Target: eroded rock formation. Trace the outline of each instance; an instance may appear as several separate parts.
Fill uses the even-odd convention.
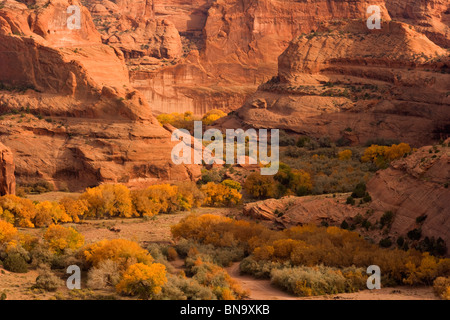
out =
[[[112,43],[120,46],[121,41],[134,48],[132,54],[126,53],[133,85],[141,91],[157,112],[178,112],[191,111],[201,114],[212,108],[220,108],[229,111],[237,109],[257,87],[277,74],[277,59],[288,46],[291,40],[303,33],[308,34],[319,30],[325,22],[353,19],[364,21],[368,18],[367,9],[370,5],[379,5],[383,20],[397,20],[412,26],[419,33],[425,35],[438,46],[449,49],[450,11],[448,1],[442,0],[425,1],[419,0],[333,1],[317,0],[310,1],[244,0],[223,0],[219,1],[203,0],[188,1],[176,0],[164,1],[152,0],[152,13],[144,16],[149,25],[159,19],[169,22],[174,26],[161,28],[149,28],[132,21],[142,21],[148,0],[137,3],[135,11],[129,11],[126,1],[117,1],[114,6],[108,1],[92,0],[91,12],[96,16],[96,24],[108,42],[113,32]],[[160,49],[167,45],[162,43],[173,43],[167,47],[179,48],[176,33],[181,35],[182,56],[173,55],[169,58],[160,59]],[[128,19],[119,29],[111,21],[117,14],[121,11],[119,20]],[[155,40],[145,44],[151,37],[151,32],[155,33]],[[147,59],[147,55],[158,59]],[[172,41],[162,41],[166,38]]]
[[[12,153],[7,147],[0,143],[0,196],[8,194],[15,194],[15,177],[14,173],[15,167]]]
[[[171,155],[173,145],[170,132],[159,125],[151,113],[151,109],[144,97],[131,87],[123,53],[119,50],[102,44],[100,36],[93,26],[89,11],[81,6],[77,1],[64,1],[36,2],[37,7],[30,9],[24,4],[15,1],[7,0],[0,12],[0,80],[2,87],[0,94],[0,111],[3,115],[0,121],[0,140],[15,154],[16,174],[19,183],[28,183],[43,180],[52,182],[60,189],[78,190],[104,182],[124,183],[133,186],[140,186],[162,181],[193,179],[199,175],[199,168],[173,165]],[[44,26],[55,22],[70,4],[80,5],[82,9],[82,28],[67,31],[63,25],[61,33],[36,33],[28,22],[34,19]]]

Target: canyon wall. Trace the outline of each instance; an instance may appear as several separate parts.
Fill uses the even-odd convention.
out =
[[[260,84],[268,80],[277,73],[277,58],[288,46],[290,41],[300,34],[315,32],[325,22],[346,19],[368,19],[367,8],[371,5],[379,5],[383,20],[395,19],[412,25],[439,45],[449,48],[449,4],[443,0],[425,1],[419,0],[335,1],[315,0],[311,1],[247,0],[222,0],[213,2],[209,0],[186,1],[182,0],[163,1],[153,0],[153,16],[148,19],[163,19],[171,24],[170,30],[158,32],[160,38],[176,38],[175,34],[179,32],[182,49],[182,54],[169,56],[161,60],[159,54],[138,47],[129,63],[132,84],[143,93],[156,112],[175,112],[192,111],[197,114],[202,114],[209,109],[218,108],[230,111],[237,109]],[[129,28],[127,37],[140,37],[135,28]],[[179,45],[178,39],[173,42],[178,49]],[[145,56],[159,58],[150,61]],[[223,99],[230,100],[224,106]],[[124,15],[129,14],[125,7]],[[100,18],[101,25],[105,19]]]
[[[336,141],[341,139],[354,144],[363,144],[374,138],[393,139],[420,146],[448,137],[450,120],[450,98],[449,94],[450,72],[450,60],[447,50],[437,45],[407,24],[392,21],[383,23],[381,30],[368,30],[363,20],[325,24],[315,33],[297,37],[279,58],[278,76],[260,86],[258,91],[245,102],[244,106],[228,117],[220,120],[219,127],[248,127],[277,128],[317,137],[327,136]]]
[[[194,180],[201,174],[196,166],[175,166],[171,160],[171,152],[175,143],[171,141],[171,133],[162,127],[152,115],[151,108],[142,94],[131,87],[123,53],[118,49],[103,44],[99,33],[95,30],[88,9],[82,9],[83,19],[82,28],[63,32],[66,46],[61,46],[60,35],[52,32],[36,33],[28,21],[40,21],[40,25],[45,26],[58,19],[62,10],[72,4],[81,5],[75,1],[62,1],[38,2],[37,7],[30,8],[16,1],[8,0],[0,11],[0,111],[2,115],[0,122],[0,141],[12,151],[15,161],[17,182],[21,184],[44,180],[53,183],[57,189],[75,191],[106,182],[127,184],[132,187],[143,186],[163,181]]]

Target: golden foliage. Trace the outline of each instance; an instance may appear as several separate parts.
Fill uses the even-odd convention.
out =
[[[64,208],[68,216],[70,216],[73,222],[76,223],[80,222],[80,217],[83,217],[88,211],[88,204],[86,200],[81,200],[75,199],[68,197],[63,197],[59,202]]]
[[[163,285],[167,282],[166,269],[164,265],[157,263],[155,263],[148,265],[141,263],[137,263],[129,266],[122,276],[122,279],[116,287],[117,292],[120,293],[133,296],[138,296],[143,299],[148,299],[160,293]]]
[[[88,216],[100,218],[105,217],[114,217],[129,218],[133,216],[131,196],[130,195],[130,191],[125,185],[118,185],[106,184],[93,188],[89,188],[80,196],[80,200],[85,200],[89,208],[88,212]]]
[[[16,237],[17,233],[17,229],[10,223],[6,221],[2,220],[0,220],[0,244],[6,243],[13,240]]]
[[[372,145],[365,150],[363,155],[361,159],[362,162],[372,162],[378,166],[378,167],[382,167],[387,165],[391,161],[402,158],[405,155],[411,153],[411,147],[407,144],[401,143],[397,145],[394,144],[390,147],[386,146]]]
[[[36,204],[36,214],[34,219],[34,223],[36,227],[46,227],[52,224],[72,222],[72,218],[66,213],[64,206],[61,205],[55,202],[44,201]]]
[[[35,207],[31,201],[27,199],[22,198],[12,195],[6,195],[0,198],[0,206],[3,210],[3,216],[6,216],[9,222],[14,222],[15,225],[19,227],[30,228],[34,227],[33,221],[36,213]],[[14,221],[11,221],[12,217],[14,217]]]
[[[44,238],[50,249],[52,251],[59,254],[63,253],[66,249],[75,250],[81,248],[84,244],[84,236],[71,227],[67,228],[61,226],[55,225],[51,225],[44,234]]]
[[[240,246],[247,252],[252,252],[252,258],[257,261],[269,260],[275,262],[286,262],[295,266],[310,266],[321,265],[340,268],[353,266],[360,267],[366,267],[373,264],[379,265],[387,277],[399,284],[429,284],[438,276],[450,273],[450,259],[441,259],[412,250],[406,252],[398,249],[390,250],[381,248],[364,240],[358,233],[336,227],[320,227],[313,225],[307,225],[294,227],[281,231],[270,230],[260,225],[244,221],[238,221],[228,218],[209,215],[190,215],[172,228],[172,234],[177,238],[191,239],[202,244],[210,244],[220,247],[229,247]]]
[[[227,114],[221,110],[217,109],[214,109],[209,111],[203,116],[202,121],[205,125],[210,125],[221,118],[225,117]]]
[[[138,243],[129,240],[119,239],[114,239],[112,240],[103,240],[86,246],[83,250],[84,257],[87,263],[92,266],[97,267],[101,261],[110,260],[116,262],[122,270],[131,265],[137,263],[141,263],[149,265],[153,262],[153,257],[148,252],[148,251],[140,247]]]
[[[350,160],[352,157],[352,151],[350,150],[344,150],[340,152],[339,151],[338,156],[339,160],[346,161],[346,160]]]
[[[224,184],[215,184],[214,182],[210,182],[203,186],[202,185],[201,191],[205,194],[205,198],[204,203],[210,206],[229,206],[238,204],[241,200],[242,196],[237,189],[228,186]]]

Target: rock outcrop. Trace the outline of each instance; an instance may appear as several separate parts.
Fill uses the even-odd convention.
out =
[[[370,207],[376,211],[382,212],[391,211],[396,215],[390,231],[392,234],[403,235],[414,229],[421,229],[423,236],[442,238],[448,246],[450,241],[450,191],[448,187],[450,182],[450,138],[441,145],[423,147],[407,157],[393,162],[389,169],[378,171],[375,177],[368,182],[367,188],[373,200]],[[425,217],[422,222],[415,221],[419,217]]]
[[[237,126],[277,128],[317,137],[328,136],[334,140],[345,139],[361,145],[374,137],[395,139],[419,146],[447,137],[450,123],[450,97],[448,92],[450,80],[450,59],[446,51],[406,24],[391,21],[383,23],[381,30],[368,30],[365,21],[354,21],[347,23],[336,23],[325,25],[315,33],[296,38],[279,58],[278,76],[260,86],[259,90],[232,116],[221,120],[220,124],[224,127]]]
[[[0,143],[0,196],[8,194],[15,194],[15,174],[14,176],[15,167],[12,153],[7,147]]]
[[[243,215],[258,220],[264,220],[269,221],[276,226],[283,228],[287,228],[301,224],[312,224],[319,225],[323,224],[332,225],[340,225],[342,221],[354,218],[356,215],[364,213],[365,209],[349,206],[345,204],[346,195],[339,195],[334,197],[331,195],[322,195],[324,196],[287,197],[280,199],[270,199],[253,203],[246,204],[243,209]]]
[[[131,87],[123,53],[119,50],[102,44],[100,36],[93,26],[89,11],[78,2],[58,0],[44,3],[36,2],[37,8],[30,9],[24,4],[15,1],[7,0],[0,12],[0,111],[3,115],[0,121],[0,141],[10,148],[15,158],[17,183],[29,183],[44,180],[54,183],[57,188],[75,191],[105,182],[122,183],[132,186],[141,186],[163,181],[194,179],[201,174],[196,166],[175,166],[171,160],[171,151],[175,143],[171,141],[171,133],[162,127],[152,115],[151,109],[144,97]],[[64,47],[57,34],[36,33],[27,22],[34,19],[42,25],[50,25],[59,20],[61,11],[65,13],[70,3],[80,6],[83,18],[81,28],[68,31],[61,31],[64,35]]]

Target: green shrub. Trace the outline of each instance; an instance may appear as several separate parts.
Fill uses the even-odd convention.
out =
[[[416,218],[416,223],[420,224],[421,223],[422,223],[426,220],[427,216],[428,215],[422,215]]]
[[[346,200],[346,204],[355,205],[355,201],[353,197],[349,196]]]
[[[349,225],[345,219],[341,224],[340,227],[343,229],[348,229],[349,227]]]
[[[382,227],[387,226],[391,226],[392,222],[393,223],[395,215],[394,214],[392,211],[386,211],[382,216],[380,219],[380,222]]]
[[[408,238],[412,240],[420,240],[421,236],[422,236],[422,232],[421,229],[417,229],[417,228],[412,230],[407,233]]]
[[[357,184],[351,196],[354,198],[363,198],[366,194],[366,187],[365,183],[361,183]]]
[[[385,238],[381,240],[380,239],[379,245],[384,248],[388,248],[392,246],[392,242],[390,238]]]
[[[22,255],[17,253],[12,253],[14,254],[8,254],[4,261],[3,260],[3,265],[6,270],[16,273],[27,273],[28,271],[28,265],[25,259]]]

